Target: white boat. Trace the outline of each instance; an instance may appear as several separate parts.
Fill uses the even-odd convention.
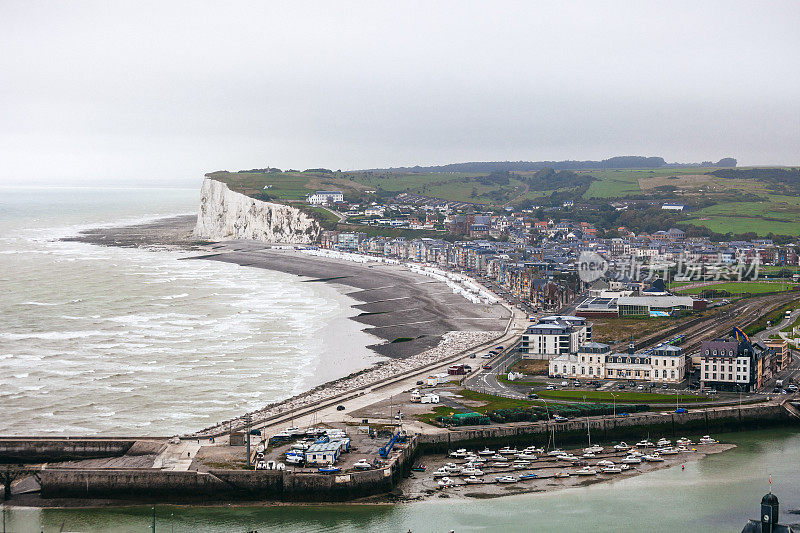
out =
[[[505,468],[509,467],[509,463],[506,461],[498,461],[493,463],[489,466],[491,466],[495,468]]]
[[[515,461],[512,465],[512,467],[516,470],[521,470],[529,468],[531,463],[528,461]]]
[[[559,478],[566,478],[570,477],[570,474],[567,472],[557,472],[554,476],[554,477]]]
[[[630,448],[631,447],[624,442],[620,442],[620,443],[612,447],[616,450],[621,451],[629,450]]]
[[[655,453],[645,455],[643,456],[643,460],[649,462],[662,462],[665,460],[657,453],[659,452],[653,452]]]
[[[672,447],[668,447],[664,448],[660,448],[655,451],[661,455],[677,455],[679,452],[679,450]]]
[[[295,443],[290,446],[290,449],[295,450],[299,450],[303,451],[308,449],[310,446],[310,444],[305,442],[297,442],[299,443]]]
[[[604,459],[597,462],[597,466],[604,467],[613,466],[615,465],[613,461],[607,460]]]
[[[621,470],[625,471],[630,469],[630,466],[627,464],[618,465],[620,466],[618,467],[622,469]]]
[[[458,465],[454,463],[448,462],[442,468],[446,470],[456,469],[460,468],[459,465]]]
[[[483,479],[474,476],[470,476],[463,479],[463,481],[467,484],[480,484],[484,483]]]
[[[476,468],[466,468],[462,470],[461,474],[467,476],[475,477],[476,476],[483,476],[484,474],[485,473],[481,470]]]
[[[481,456],[490,456],[495,455],[495,451],[494,451],[487,448],[483,450],[478,452],[478,455]]]
[[[714,444],[718,443],[718,441],[707,435],[704,435],[699,441],[700,444]]]
[[[688,446],[692,444],[693,444],[692,440],[684,437],[677,440],[676,443],[677,444],[681,446]]]
[[[495,454],[489,458],[490,460],[501,461],[503,461],[507,459],[502,455],[499,454]]]
[[[519,452],[516,448],[504,447],[505,448],[501,448],[498,452],[498,454],[503,455],[515,455],[519,453]]]
[[[628,452],[628,456],[637,457],[642,457],[643,455],[643,453],[636,450],[633,450]]]
[[[355,463],[354,462],[353,468],[361,470],[368,470],[372,468],[372,465],[364,459],[362,459]]]
[[[642,461],[641,458],[632,456],[627,456],[620,461],[624,464],[641,464]]]
[[[526,460],[530,461],[535,460],[539,457],[538,456],[525,452],[527,453],[520,453],[515,456],[519,460]]]
[[[534,446],[530,446],[526,448],[525,448],[524,452],[526,453],[533,454],[540,454],[544,453],[544,449],[539,447],[540,448],[538,448]]]
[[[638,447],[653,447],[654,445],[651,441],[647,440],[642,440],[636,443],[637,448]]]
[[[302,464],[304,461],[304,455],[292,454],[291,455],[287,455],[285,458],[285,462],[289,464]]]
[[[564,451],[559,449],[554,449],[547,453],[548,456],[556,456],[565,455],[568,453]]]
[[[575,473],[582,476],[595,475],[597,474],[597,470],[594,469],[587,466],[576,471]]]
[[[655,444],[659,447],[667,447],[671,445],[671,440],[663,438],[662,438]]]
[[[464,458],[468,455],[466,449],[458,449],[458,450],[451,452],[450,452],[449,456],[453,458]]]
[[[598,453],[602,453],[604,448],[601,446],[597,445],[593,445],[588,447],[583,450],[586,453],[592,453],[596,454]]]
[[[501,476],[496,478],[497,483],[514,483],[518,481],[516,477],[512,476]]]
[[[445,477],[450,475],[449,471],[442,469],[436,470],[438,471],[433,472],[433,477],[436,478],[440,478]]]
[[[448,477],[444,477],[438,481],[438,485],[442,488],[452,486],[456,483],[450,478]]]
[[[560,461],[573,462],[571,461],[579,460],[579,458],[571,454],[565,454],[557,457],[557,460]]]
[[[602,473],[609,474],[619,473],[623,472],[621,467],[613,466],[606,466],[601,469]]]
[[[596,457],[595,453],[589,452],[587,452],[583,454],[584,459],[585,458],[594,458]]]

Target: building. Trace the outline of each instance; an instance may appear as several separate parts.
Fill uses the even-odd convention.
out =
[[[561,355],[549,361],[549,376],[554,377],[561,377],[575,379],[608,379],[637,380],[661,383],[679,383],[684,379],[686,364],[682,348],[669,345],[660,346],[640,353],[635,352],[631,344],[627,353],[612,353],[608,344],[590,342],[581,346],[577,354]]]
[[[737,391],[752,391],[762,389],[772,376],[773,359],[774,351],[761,343],[752,343],[747,335],[738,328],[734,328],[730,336],[702,343],[700,357],[700,381],[702,389],[710,388],[718,390]]]
[[[333,440],[328,442],[311,444],[305,451],[305,460],[306,464],[329,465],[335,464],[339,456],[343,450],[343,441],[339,440]]]
[[[768,348],[772,349],[774,353],[773,368],[773,373],[778,373],[785,369],[792,362],[791,353],[787,339],[770,339],[764,341],[764,345]]]
[[[704,307],[704,304],[694,302],[705,302],[686,296],[629,296],[617,298],[618,313],[620,317],[625,316],[669,316],[675,312],[686,311],[690,311]]]
[[[760,519],[756,520],[750,519],[743,529],[741,533],[794,533],[799,530],[789,525],[782,525],[778,523],[779,517],[779,502],[776,496],[770,492],[764,496],[761,501],[761,508]]]
[[[523,357],[539,359],[550,359],[557,356],[576,353],[580,346],[592,340],[592,324],[587,322],[585,318],[565,315],[555,315],[542,318],[537,324],[528,327],[522,338],[519,351],[525,355]]]
[[[343,193],[340,191],[317,191],[313,194],[309,194],[307,197],[307,202],[312,205],[320,205],[332,203],[343,202],[344,200]]]

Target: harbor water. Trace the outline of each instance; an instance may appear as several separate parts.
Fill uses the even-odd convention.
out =
[[[772,475],[772,489],[781,502],[781,523],[800,522],[800,515],[790,512],[800,510],[800,432],[791,428],[717,435],[721,441],[735,443],[737,448],[678,466],[612,482],[553,492],[518,495],[486,500],[456,500],[437,496],[427,501],[394,505],[265,506],[261,507],[231,506],[208,507],[159,505],[155,509],[157,531],[172,532],[316,532],[391,531],[404,532],[543,531],[609,532],[630,531],[669,532],[739,532],[748,518],[758,518],[760,499],[770,488],[768,481]],[[6,517],[9,532],[70,531],[146,532],[152,526],[153,512],[149,505],[118,508],[68,509],[8,508]]]

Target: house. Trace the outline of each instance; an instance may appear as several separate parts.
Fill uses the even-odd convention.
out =
[[[752,391],[762,389],[772,375],[774,350],[759,343],[753,343],[747,335],[739,328],[734,328],[729,336],[702,343],[700,355],[700,376],[701,388],[712,388],[717,390],[740,391]]]
[[[542,318],[537,324],[528,327],[522,338],[519,350],[525,358],[548,359],[561,355],[575,353],[581,345],[592,340],[592,324],[587,322],[585,318],[575,316],[557,315]]]
[[[685,378],[685,359],[682,349],[674,346],[660,346],[653,349],[637,353],[631,343],[627,353],[612,353],[608,344],[590,342],[581,346],[576,354],[561,355],[549,361],[549,376],[577,379],[611,379],[638,380],[665,383],[679,383]]]
[[[313,194],[309,194],[306,198],[308,203],[312,205],[320,205],[340,202],[344,201],[343,193],[340,191],[317,191]]]
[[[685,209],[685,205],[677,203],[664,203],[661,207],[661,209],[665,210],[669,210],[682,211]]]

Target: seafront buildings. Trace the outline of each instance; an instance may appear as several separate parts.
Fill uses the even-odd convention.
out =
[[[576,379],[616,379],[665,383],[679,383],[684,379],[686,371],[686,359],[681,348],[669,345],[657,347],[643,352],[636,352],[631,345],[626,353],[613,353],[609,345],[593,342],[581,346],[575,354],[561,355],[550,360],[549,365],[549,376]]]

